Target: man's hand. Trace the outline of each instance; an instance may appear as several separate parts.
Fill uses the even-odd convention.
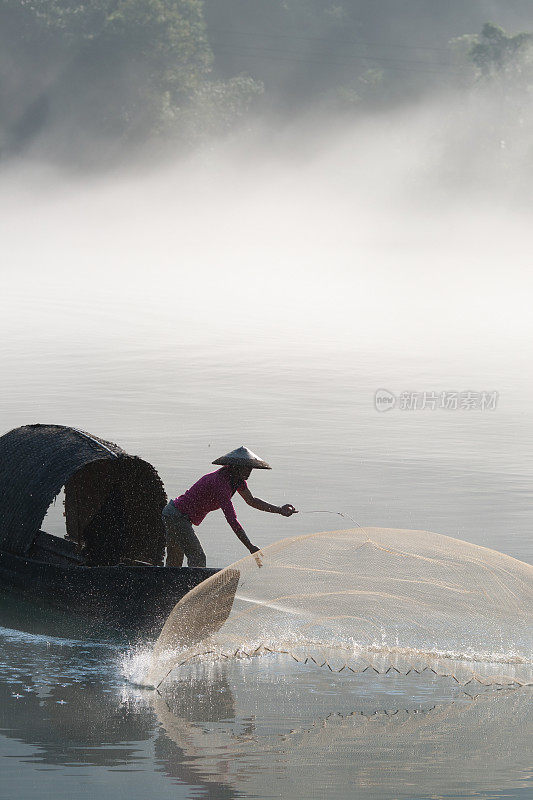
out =
[[[286,504],[281,507],[280,508],[280,514],[286,517],[287,517],[299,512],[290,504]]]
[[[255,554],[260,553],[260,548],[257,547],[253,545],[249,548],[251,554],[253,554],[257,565],[260,569],[263,565],[260,556]]]

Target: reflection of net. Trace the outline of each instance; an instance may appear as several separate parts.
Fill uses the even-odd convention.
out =
[[[178,684],[164,684],[162,695],[153,693],[155,710],[166,735],[179,749],[179,762],[174,773],[181,777],[187,767],[200,779],[233,788],[240,796],[298,798],[343,798],[356,796],[360,800],[381,800],[385,798],[495,796],[495,792],[529,786],[532,736],[529,690],[485,690],[473,701],[458,690],[455,700],[434,701],[427,707],[405,709],[401,706],[409,700],[395,686],[400,679],[391,679],[388,702],[397,702],[400,707],[376,705],[359,710],[360,698],[348,690],[350,684],[336,685],[333,693],[325,682],[304,680],[302,686],[288,664],[289,681],[281,683],[262,676],[250,664],[246,670],[235,669],[235,663],[223,662],[214,681],[210,675],[211,665],[196,665],[190,684],[191,668],[185,668],[186,678]],[[211,714],[197,715],[197,702],[204,704],[210,686]],[[365,679],[358,680],[358,690],[364,692]]]
[[[155,686],[175,667],[207,655],[221,659],[259,655],[265,652],[286,652],[298,661],[312,661],[337,673],[344,670],[409,673],[430,670],[440,675],[451,675],[457,682],[508,683],[531,684],[533,679],[532,628],[533,568],[504,554],[428,532],[376,528],[322,533],[281,541],[217,574],[190,592],[173,610],[156,645],[146,682]]]

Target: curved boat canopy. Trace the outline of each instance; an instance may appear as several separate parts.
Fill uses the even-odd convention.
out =
[[[160,514],[167,500],[163,485],[154,467],[138,457],[129,455],[117,445],[82,431],[66,426],[34,424],[14,429],[0,438],[0,549],[21,556],[29,555],[40,533],[40,528],[48,507],[64,486],[67,539],[76,544],[86,564],[112,564],[135,561],[162,564],[164,552],[164,533]]]

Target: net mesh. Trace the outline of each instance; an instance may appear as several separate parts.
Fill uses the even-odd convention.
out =
[[[180,665],[200,659],[248,658],[271,652],[288,654],[293,660],[316,664],[334,671],[420,673],[428,671],[453,677],[458,683],[512,684],[531,685],[533,681],[533,642],[532,629],[533,567],[495,551],[426,531],[370,528],[319,533],[280,541],[216,574],[186,595],[171,613],[154,648],[144,684],[157,686]]]

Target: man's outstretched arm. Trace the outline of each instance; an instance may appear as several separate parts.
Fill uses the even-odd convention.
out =
[[[276,506],[252,495],[248,487],[239,487],[237,492],[242,496],[246,503],[255,509],[271,513],[277,513],[287,517],[299,512],[290,504],[286,504],[282,506]]]
[[[251,554],[256,552],[260,549],[252,544],[241,525],[240,524],[237,519],[233,505],[230,500],[221,506],[221,508],[229,524],[239,539]]]

